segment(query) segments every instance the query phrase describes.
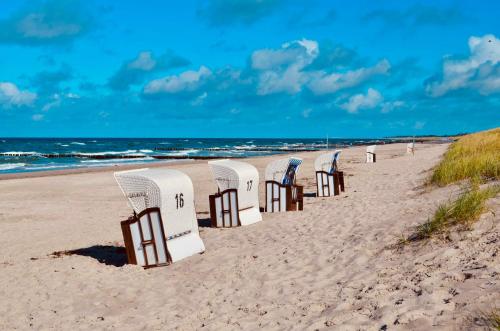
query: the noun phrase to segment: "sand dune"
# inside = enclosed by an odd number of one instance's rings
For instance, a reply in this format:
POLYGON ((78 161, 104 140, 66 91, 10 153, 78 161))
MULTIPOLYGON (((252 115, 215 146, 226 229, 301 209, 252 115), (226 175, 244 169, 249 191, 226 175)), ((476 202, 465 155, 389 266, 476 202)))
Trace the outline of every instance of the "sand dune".
MULTIPOLYGON (((495 306, 500 307, 499 198, 489 203, 497 216, 490 213, 483 215, 473 231, 454 234, 446 241, 432 241, 425 245, 410 245, 400 249, 392 248, 400 236, 431 216, 437 204, 457 194, 459 186, 428 190, 422 188, 423 181, 448 145, 418 144, 415 156, 405 154, 406 144, 379 146, 376 164, 364 164, 364 147, 345 149, 340 165, 346 174, 346 193, 333 198, 315 198, 313 162, 318 153, 299 153, 305 160, 299 179, 307 192, 304 211, 263 215, 264 221, 251 226, 229 229, 200 228, 207 251, 167 267, 145 270, 136 266, 124 265, 124 256, 116 251, 122 240, 119 224, 131 211, 109 171, 30 178, 17 178, 0 181, 0 240, 2 244, 0 266, 0 329, 52 329, 201 330, 313 330, 320 329, 357 330, 402 329, 428 330, 432 327, 440 330, 481 329, 472 319, 495 306), (51 252, 80 249, 79 255, 54 257, 51 252)), ((195 188, 196 208, 202 225, 208 216, 208 195, 216 190, 205 162, 175 165, 192 178, 195 188)), ((258 168, 262 179, 266 164, 276 156, 247 159, 258 168)), ((262 206, 265 194, 261 182, 260 191, 262 206)))

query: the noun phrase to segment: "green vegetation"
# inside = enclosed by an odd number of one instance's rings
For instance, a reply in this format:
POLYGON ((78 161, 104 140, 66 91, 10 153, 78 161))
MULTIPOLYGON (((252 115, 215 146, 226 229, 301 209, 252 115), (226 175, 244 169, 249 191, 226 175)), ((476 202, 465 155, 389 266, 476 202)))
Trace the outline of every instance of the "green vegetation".
POLYGON ((459 225, 465 229, 469 229, 473 223, 477 221, 481 215, 486 211, 486 200, 495 196, 500 192, 500 185, 496 185, 481 189, 476 187, 471 190, 466 190, 454 201, 449 202, 439 205, 432 218, 423 224, 419 225, 414 234, 407 238, 410 241, 420 240, 429 238, 436 234, 443 233, 452 226, 459 225))
POLYGON ((436 168, 429 183, 444 186, 459 181, 467 179, 484 182, 493 179, 500 180, 500 128, 468 135, 461 137, 457 142, 453 143, 449 149, 445 154, 443 159, 436 168))
POLYGON ((439 205, 433 216, 424 223, 418 226, 413 234, 398 243, 403 244, 413 241, 427 239, 435 235, 444 233, 454 226, 461 226, 461 229, 470 229, 472 225, 486 210, 486 201, 500 193, 500 185, 488 185, 481 190, 478 185, 492 181, 500 180, 500 128, 494 129, 464 136, 452 144, 434 171, 429 182, 439 186, 443 186, 465 180, 471 187, 463 191, 456 200, 447 202, 439 205))
POLYGON ((500 311, 493 313, 492 314, 490 317, 490 322, 492 326, 495 330, 500 331, 500 311))

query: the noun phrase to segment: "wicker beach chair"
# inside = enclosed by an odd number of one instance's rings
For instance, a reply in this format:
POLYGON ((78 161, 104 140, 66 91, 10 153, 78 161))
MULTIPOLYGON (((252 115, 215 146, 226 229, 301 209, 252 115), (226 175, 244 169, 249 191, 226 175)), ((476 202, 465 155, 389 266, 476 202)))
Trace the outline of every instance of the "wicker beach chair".
POLYGON ((316 158, 314 165, 316 172, 317 196, 320 197, 327 197, 335 195, 339 195, 340 192, 344 192, 344 173, 338 169, 338 162, 341 154, 341 150, 337 150, 335 151, 322 154, 316 158))
POLYGON ((369 163, 375 163, 376 161, 376 157, 375 150, 377 146, 375 145, 369 145, 371 146, 367 146, 366 151, 366 162, 369 163))
POLYGON ((303 210, 303 186, 296 184, 296 177, 303 159, 292 157, 289 158, 279 159, 270 163, 266 168, 265 174, 266 200, 265 212, 277 212, 303 210))
POLYGON ((415 150, 415 143, 413 142, 407 144, 407 148, 406 150, 407 154, 414 154, 415 150))
POLYGON ((218 187, 218 193, 209 196, 211 225, 214 227, 228 227, 249 225, 261 221, 262 218, 259 207, 259 197, 258 193, 259 183, 259 175, 257 169, 248 163, 224 159, 225 160, 208 161, 210 167, 215 181, 218 187))
POLYGON ((191 179, 181 171, 169 169, 139 169, 135 170, 116 172, 114 176, 123 193, 127 199, 134 212, 134 216, 121 223, 129 263, 137 264, 146 268, 165 265, 204 251, 205 247, 199 235, 198 227, 194 205, 194 194, 191 179))

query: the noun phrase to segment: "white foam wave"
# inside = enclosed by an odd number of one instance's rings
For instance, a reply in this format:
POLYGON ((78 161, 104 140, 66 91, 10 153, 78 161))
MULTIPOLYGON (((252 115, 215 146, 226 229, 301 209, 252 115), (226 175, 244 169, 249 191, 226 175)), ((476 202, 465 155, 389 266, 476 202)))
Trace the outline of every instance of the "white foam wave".
POLYGON ((10 170, 18 168, 21 168, 25 166, 25 163, 9 163, 5 164, 0 164, 0 171, 10 170))
POLYGON ((71 142, 71 144, 76 145, 86 145, 86 143, 80 142, 71 142))
POLYGON ((199 152, 199 150, 197 149, 187 149, 189 150, 184 150, 175 152, 171 152, 167 153, 167 155, 172 156, 186 156, 190 154, 193 154, 199 152))

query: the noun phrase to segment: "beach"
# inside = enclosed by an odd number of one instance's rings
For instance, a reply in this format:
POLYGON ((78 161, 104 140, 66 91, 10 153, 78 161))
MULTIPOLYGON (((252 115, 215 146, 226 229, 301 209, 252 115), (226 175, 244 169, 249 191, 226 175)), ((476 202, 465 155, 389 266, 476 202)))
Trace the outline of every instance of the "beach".
MULTIPOLYGON (((151 165, 179 169, 190 176, 194 184, 196 210, 206 251, 166 267, 145 270, 137 266, 126 264, 120 222, 128 217, 132 212, 113 177, 113 168, 34 174, 3 175, 0 179, 0 240, 2 244, 0 264, 0 330, 92 329, 151 330, 328 330, 430 330, 482 329, 475 319, 500 304, 500 281, 499 232, 500 197, 489 201, 490 212, 485 213, 470 232, 453 232, 445 239, 399 246, 397 241, 433 214, 438 204, 456 196, 461 190, 460 184, 437 189, 426 187, 424 183, 449 144, 416 144, 416 155, 406 154, 406 144, 390 144, 377 146, 377 163, 365 164, 365 146, 344 149, 339 168, 345 172, 346 191, 337 197, 317 198, 313 162, 321 152, 297 153, 304 161, 297 180, 305 187, 304 210, 300 212, 263 213, 263 221, 250 226, 226 229, 209 228, 208 196, 217 190, 206 161, 151 165), (77 250, 76 254, 52 253, 77 250)), ((259 169, 261 207, 264 206, 264 168, 270 161, 284 156, 274 155, 243 159, 259 169)))

